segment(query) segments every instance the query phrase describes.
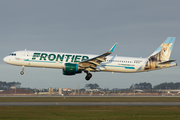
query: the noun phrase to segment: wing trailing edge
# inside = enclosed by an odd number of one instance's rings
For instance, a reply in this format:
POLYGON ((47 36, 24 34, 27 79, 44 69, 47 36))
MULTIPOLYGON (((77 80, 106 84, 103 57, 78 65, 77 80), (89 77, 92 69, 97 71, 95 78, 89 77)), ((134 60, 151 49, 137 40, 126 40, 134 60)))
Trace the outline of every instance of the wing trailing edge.
POLYGON ((80 68, 85 70, 88 69, 88 72, 90 68, 91 70, 89 71, 93 71, 94 69, 95 67, 100 66, 102 66, 100 64, 101 62, 105 62, 106 60, 106 56, 110 55, 114 50, 116 48, 117 44, 118 43, 115 43, 108 52, 105 53, 96 57, 83 61, 79 63, 79 67, 82 67, 80 68), (91 69, 92 67, 93 69, 91 69))

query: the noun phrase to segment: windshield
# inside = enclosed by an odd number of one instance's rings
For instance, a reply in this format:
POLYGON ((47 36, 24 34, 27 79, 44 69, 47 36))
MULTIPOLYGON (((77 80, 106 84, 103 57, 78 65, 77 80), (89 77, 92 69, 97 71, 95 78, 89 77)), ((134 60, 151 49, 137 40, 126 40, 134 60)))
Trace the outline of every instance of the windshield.
POLYGON ((9 55, 11 56, 16 56, 16 53, 12 53, 12 54, 9 55))

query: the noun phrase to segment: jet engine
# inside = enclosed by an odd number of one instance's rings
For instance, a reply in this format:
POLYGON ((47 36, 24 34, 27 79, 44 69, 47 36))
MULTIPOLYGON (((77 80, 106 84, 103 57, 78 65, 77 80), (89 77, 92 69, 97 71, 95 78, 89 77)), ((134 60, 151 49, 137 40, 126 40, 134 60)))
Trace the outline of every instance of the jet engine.
POLYGON ((63 75, 74 75, 78 73, 81 73, 83 71, 78 70, 78 64, 69 63, 65 63, 63 71, 63 75))

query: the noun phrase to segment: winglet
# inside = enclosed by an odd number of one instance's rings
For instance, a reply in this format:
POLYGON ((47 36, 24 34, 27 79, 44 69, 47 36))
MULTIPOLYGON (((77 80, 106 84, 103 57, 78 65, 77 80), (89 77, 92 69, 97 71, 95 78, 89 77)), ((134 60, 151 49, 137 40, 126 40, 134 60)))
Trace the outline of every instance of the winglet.
POLYGON ((112 53, 117 45, 117 43, 115 43, 111 49, 110 48, 109 52, 112 53))

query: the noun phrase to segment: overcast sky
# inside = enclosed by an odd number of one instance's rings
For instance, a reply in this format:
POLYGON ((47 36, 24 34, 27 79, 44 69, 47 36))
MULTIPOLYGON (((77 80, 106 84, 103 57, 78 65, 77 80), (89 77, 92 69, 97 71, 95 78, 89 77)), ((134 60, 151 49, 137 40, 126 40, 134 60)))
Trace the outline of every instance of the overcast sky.
POLYGON ((27 0, 1 0, 0 3, 0 53, 0 73, 1 71, 0 81, 13 82, 11 81, 22 82, 21 87, 42 88, 52 87, 71 88, 78 88, 78 83, 82 89, 87 83, 97 83, 102 88, 129 88, 133 83, 150 82, 153 86, 163 82, 179 82, 180 74, 180 67, 178 66, 162 70, 140 73, 115 73, 113 74, 109 72, 92 73, 93 77, 87 82, 85 79, 86 74, 80 74, 73 76, 64 76, 61 69, 25 68, 25 74, 22 76, 20 75, 21 67, 9 65, 3 62, 3 58, 14 51, 27 49, 30 50, 62 52, 95 54, 99 55, 102 54, 110 49, 115 42, 119 43, 112 55, 138 57, 147 57, 154 52, 167 37, 176 37, 175 44, 171 55, 171 59, 175 59, 178 64, 180 61, 179 49, 180 43, 180 17, 179 13, 180 9, 180 0, 96 0, 27 0))

